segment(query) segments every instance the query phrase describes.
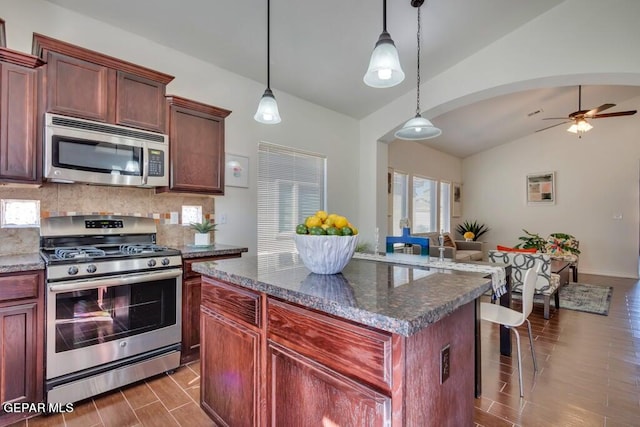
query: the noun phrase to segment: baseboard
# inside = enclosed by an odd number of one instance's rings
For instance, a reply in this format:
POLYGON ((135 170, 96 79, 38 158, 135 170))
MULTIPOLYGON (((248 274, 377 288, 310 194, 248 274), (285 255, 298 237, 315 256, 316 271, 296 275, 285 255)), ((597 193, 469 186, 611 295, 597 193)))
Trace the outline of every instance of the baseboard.
POLYGON ((603 276, 606 276, 618 278, 625 278, 638 280, 640 277, 638 274, 632 275, 626 274, 615 271, 608 271, 596 270, 598 271, 590 270, 586 270, 579 267, 578 270, 579 275, 583 274, 603 276))

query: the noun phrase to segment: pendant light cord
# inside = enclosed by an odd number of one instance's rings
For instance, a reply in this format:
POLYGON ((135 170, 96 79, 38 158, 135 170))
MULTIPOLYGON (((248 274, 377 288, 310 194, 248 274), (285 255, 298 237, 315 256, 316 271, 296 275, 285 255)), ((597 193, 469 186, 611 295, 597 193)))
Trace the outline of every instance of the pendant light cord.
POLYGON ((418 11, 417 38, 417 100, 416 115, 420 115, 420 66, 421 38, 421 20, 420 7, 417 7, 418 11))
POLYGON ((386 0, 383 0, 383 33, 386 33, 387 31, 387 24, 386 26, 387 21, 386 4, 386 0))
POLYGON ((267 89, 270 90, 270 0, 267 0, 267 89))

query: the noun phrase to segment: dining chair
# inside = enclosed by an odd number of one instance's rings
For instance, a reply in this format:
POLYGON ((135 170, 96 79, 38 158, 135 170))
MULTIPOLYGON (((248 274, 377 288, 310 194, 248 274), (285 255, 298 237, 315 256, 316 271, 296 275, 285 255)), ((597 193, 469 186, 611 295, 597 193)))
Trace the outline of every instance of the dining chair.
POLYGON ((517 345, 518 368, 519 378, 520 396, 523 397, 522 365, 520 336, 516 328, 526 322, 527 324, 530 344, 534 366, 534 372, 537 372, 537 365, 533 342, 530 322, 528 317, 532 311, 535 286, 540 269, 540 264, 536 263, 535 267, 528 269, 525 274, 524 282, 522 292, 522 311, 517 311, 513 309, 496 304, 481 302, 480 313, 481 319, 502 325, 511 330, 515 333, 517 345))

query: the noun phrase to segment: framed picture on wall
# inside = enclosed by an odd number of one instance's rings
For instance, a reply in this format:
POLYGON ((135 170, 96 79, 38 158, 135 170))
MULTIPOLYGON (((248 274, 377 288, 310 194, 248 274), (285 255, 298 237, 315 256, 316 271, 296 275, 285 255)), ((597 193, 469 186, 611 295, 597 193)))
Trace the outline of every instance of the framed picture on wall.
POLYGON ((540 172, 542 173, 528 174, 527 177, 526 187, 527 201, 528 205, 550 205, 555 204, 556 200, 555 185, 555 172, 540 172))
POLYGON ((244 156, 230 154, 226 154, 225 163, 226 167, 225 174, 225 185, 229 186, 247 188, 249 187, 249 158, 244 156))
POLYGON ((5 22, 1 17, 0 20, 0 47, 6 47, 6 39, 5 26, 5 22))
POLYGON ((461 187, 461 183, 452 183, 452 217, 462 217, 462 206, 461 187))

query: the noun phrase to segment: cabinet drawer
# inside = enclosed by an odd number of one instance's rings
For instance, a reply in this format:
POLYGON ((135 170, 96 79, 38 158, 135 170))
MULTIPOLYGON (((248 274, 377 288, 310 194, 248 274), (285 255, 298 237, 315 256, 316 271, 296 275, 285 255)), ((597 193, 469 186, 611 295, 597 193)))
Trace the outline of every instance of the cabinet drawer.
POLYGON ((222 313, 225 317, 229 316, 235 319, 257 327, 261 327, 260 314, 260 294, 249 291, 224 282, 218 281, 207 276, 202 276, 201 303, 204 307, 215 312, 222 313))
POLYGON ((39 281, 40 273, 32 273, 30 274, 23 274, 0 276, 0 302, 14 300, 33 298, 38 298, 39 281))
POLYGON ((202 262, 214 261, 223 259, 236 258, 241 257, 241 254, 225 254, 227 255, 209 256, 211 257, 194 258, 183 261, 183 277, 186 278, 195 277, 201 274, 196 272, 192 270, 192 264, 202 262))
POLYGON ((322 314, 313 312, 273 299, 268 299, 267 331, 269 339, 317 361, 339 372, 351 377, 356 377, 383 389, 390 390, 392 379, 392 338, 390 334, 375 331, 322 314))

